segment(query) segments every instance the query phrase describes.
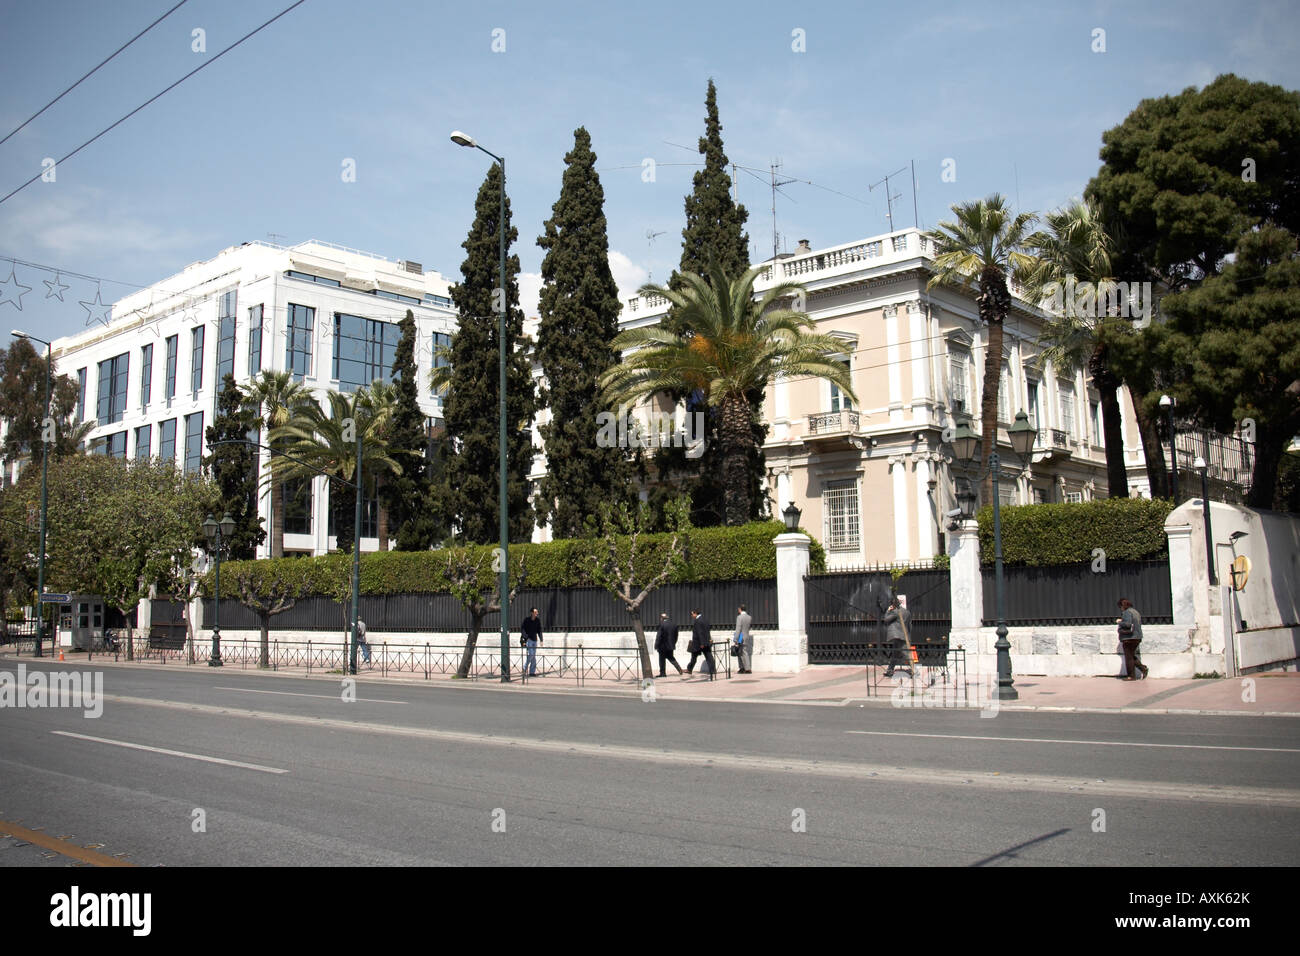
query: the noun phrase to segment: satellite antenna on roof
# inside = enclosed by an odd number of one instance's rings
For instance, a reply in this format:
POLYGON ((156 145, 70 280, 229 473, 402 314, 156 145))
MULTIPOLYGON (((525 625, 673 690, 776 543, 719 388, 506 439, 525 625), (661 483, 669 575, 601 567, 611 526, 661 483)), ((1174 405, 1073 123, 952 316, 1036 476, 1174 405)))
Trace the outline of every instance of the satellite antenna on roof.
POLYGON ((649 245, 652 244, 655 238, 660 235, 666 234, 666 231, 654 231, 648 228, 645 233, 649 245))
POLYGON ((891 194, 889 183, 890 178, 896 177, 902 173, 907 171, 909 167, 904 167, 899 170, 887 175, 881 180, 869 187, 869 191, 873 191, 877 186, 884 185, 886 190, 887 212, 887 216, 889 223, 889 232, 894 231, 894 224, 892 210, 892 200, 901 198, 901 194, 891 194))

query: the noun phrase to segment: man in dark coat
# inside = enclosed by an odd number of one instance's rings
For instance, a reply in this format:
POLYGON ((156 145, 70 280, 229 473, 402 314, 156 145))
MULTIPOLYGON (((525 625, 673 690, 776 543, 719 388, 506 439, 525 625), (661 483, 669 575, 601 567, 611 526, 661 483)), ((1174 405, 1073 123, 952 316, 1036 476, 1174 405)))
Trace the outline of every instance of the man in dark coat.
POLYGON ((659 658, 659 677, 666 677, 666 662, 671 662, 680 676, 684 671, 674 657, 679 634, 677 625, 671 621, 667 612, 661 612, 655 644, 655 648, 659 658))
POLYGON ((910 629, 911 617, 910 612, 895 595, 882 622, 887 625, 886 640, 890 646, 889 663, 884 677, 888 678, 893 674, 896 664, 901 664, 910 675, 912 671, 906 652, 910 642, 910 629))
POLYGON ((693 671, 697 658, 702 655, 707 663, 711 675, 717 671, 711 648, 711 636, 709 623, 697 608, 691 611, 693 621, 692 630, 692 638, 688 648, 692 655, 685 673, 689 676, 693 671))

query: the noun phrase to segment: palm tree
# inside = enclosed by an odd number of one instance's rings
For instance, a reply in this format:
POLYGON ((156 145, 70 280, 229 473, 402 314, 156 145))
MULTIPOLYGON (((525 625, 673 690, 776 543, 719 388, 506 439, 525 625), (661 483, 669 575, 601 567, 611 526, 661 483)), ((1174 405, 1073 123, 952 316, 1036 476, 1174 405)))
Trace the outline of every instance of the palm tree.
MULTIPOLYGON (((388 444, 383 435, 388 423, 388 412, 375 405, 364 387, 350 396, 334 391, 327 393, 329 413, 314 401, 303 404, 289 423, 272 431, 271 440, 283 443, 287 457, 277 456, 272 458, 272 471, 280 481, 301 478, 310 478, 321 472, 350 483, 356 473, 359 437, 362 476, 372 478, 385 471, 401 474, 401 467, 388 455, 388 444)), ((350 552, 361 529, 354 527, 350 510, 355 504, 351 485, 335 484, 330 494, 339 549, 350 552)))
MULTIPOLYGON (((274 444, 269 437, 271 433, 286 426, 304 405, 311 402, 310 391, 300 382, 295 380, 291 372, 266 370, 250 383, 248 393, 250 403, 257 407, 268 434, 268 444, 274 444)), ((284 532, 284 483, 273 466, 270 473, 271 489, 271 557, 282 557, 284 532)))
MULTIPOLYGON (((396 385, 376 379, 369 388, 361 390, 364 394, 362 398, 372 414, 383 423, 379 435, 386 441, 390 440, 392 426, 398 407, 398 394, 396 385)), ((387 552, 389 543, 389 514, 384 502, 384 494, 379 494, 377 522, 378 550, 387 552)), ((375 475, 377 494, 383 486, 386 479, 383 474, 375 475)), ((397 451, 407 451, 412 449, 393 449, 397 451)))
POLYGON ((1115 297, 1097 294, 1114 280, 1112 266, 1112 242, 1093 203, 1077 200, 1045 217, 1048 230, 1029 237, 1026 244, 1038 257, 1024 279, 1028 299, 1041 303, 1051 298, 1053 316, 1039 332, 1039 342, 1044 348, 1042 358, 1057 367, 1074 371, 1085 367, 1099 391, 1110 497, 1128 497, 1128 486, 1121 429, 1121 412, 1117 393, 1122 384, 1108 366, 1109 337, 1126 331, 1127 323, 1112 314, 1100 314, 1102 301, 1107 302, 1109 313, 1117 312, 1115 297), (1098 308, 1079 310, 1068 293, 1062 294, 1072 279, 1075 286, 1086 289, 1098 308))
MULTIPOLYGON (((942 221, 926 235, 938 246, 933 261, 934 274, 926 287, 952 282, 966 289, 973 281, 978 283, 976 302, 981 320, 988 329, 981 410, 982 426, 982 455, 985 463, 996 448, 997 401, 1001 370, 1004 321, 1010 310, 1011 298, 1008 286, 1008 274, 1017 281, 1034 260, 1024 250, 1029 231, 1036 219, 1032 213, 1022 213, 1013 217, 1002 194, 994 194, 984 199, 957 204, 952 207, 956 222, 942 221)), ((984 478, 982 498, 986 503, 992 499, 992 473, 984 478)))
POLYGON ((677 310, 686 334, 676 334, 660 326, 627 330, 616 337, 611 347, 624 353, 620 362, 601 375, 602 399, 611 407, 633 404, 659 393, 700 395, 702 401, 721 410, 720 435, 727 525, 739 525, 748 521, 750 506, 746 460, 754 445, 748 392, 761 388, 776 375, 807 375, 829 380, 856 401, 848 370, 828 356, 844 348, 836 338, 816 333, 808 314, 780 307, 781 300, 805 292, 798 283, 780 282, 755 299, 753 284, 765 266, 753 267, 737 278, 729 278, 719 266, 712 266, 709 280, 691 272, 679 274, 680 290, 646 284, 639 293, 664 296, 677 310))

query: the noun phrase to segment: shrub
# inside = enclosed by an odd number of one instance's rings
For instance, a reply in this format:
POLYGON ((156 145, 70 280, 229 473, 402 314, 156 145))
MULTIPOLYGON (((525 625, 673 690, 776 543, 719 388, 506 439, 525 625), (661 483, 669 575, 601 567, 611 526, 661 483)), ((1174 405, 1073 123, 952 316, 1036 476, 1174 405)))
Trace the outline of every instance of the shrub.
MULTIPOLYGON (((669 580, 673 583, 741 579, 764 579, 776 577, 775 536, 785 530, 781 521, 766 521, 737 527, 689 528, 686 562, 669 580)), ((301 595, 339 593, 351 573, 352 555, 336 554, 314 557, 222 562, 222 598, 238 598, 236 579, 241 574, 253 574, 254 591, 265 590, 257 582, 269 583, 281 573, 294 592, 301 595)), ((367 595, 449 592, 446 574, 447 550, 416 552, 389 551, 363 554, 360 563, 360 594, 367 595)), ((593 586, 585 557, 605 550, 604 540, 591 537, 510 546, 511 564, 519 555, 526 564, 526 588, 593 586)), ((638 542, 638 565, 644 560, 646 568, 663 566, 663 553, 671 542, 672 534, 643 535, 638 542)), ((492 545, 471 545, 467 547, 481 563, 481 584, 492 587, 492 545)), ((813 572, 825 571, 825 550, 811 534, 810 561, 813 572)), ((201 593, 212 596, 212 572, 201 581, 201 593)), ((620 552, 625 554, 630 542, 625 538, 619 540, 620 552)))
MULTIPOLYGON (((1113 498, 1079 503, 1058 503, 1002 507, 1001 512, 1003 559, 1007 565, 1041 566, 1090 562, 1094 557, 1094 549, 1103 549, 1107 560, 1139 560, 1155 558, 1167 554, 1167 540, 1163 524, 1174 506, 1167 499, 1113 498)), ((994 563, 993 515, 991 506, 985 506, 977 515, 983 564, 994 563)))

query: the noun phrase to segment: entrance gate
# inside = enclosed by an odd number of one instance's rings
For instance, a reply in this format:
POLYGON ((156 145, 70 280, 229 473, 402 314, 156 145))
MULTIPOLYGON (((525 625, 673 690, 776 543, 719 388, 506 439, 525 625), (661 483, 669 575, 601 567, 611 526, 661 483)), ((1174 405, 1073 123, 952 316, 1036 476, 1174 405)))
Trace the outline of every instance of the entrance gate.
POLYGON ((868 664, 868 649, 886 641, 886 628, 883 622, 892 593, 904 595, 911 615, 910 633, 912 644, 946 643, 951 625, 951 604, 948 569, 908 568, 895 580, 898 569, 876 567, 805 575, 804 579, 809 664, 868 664))

